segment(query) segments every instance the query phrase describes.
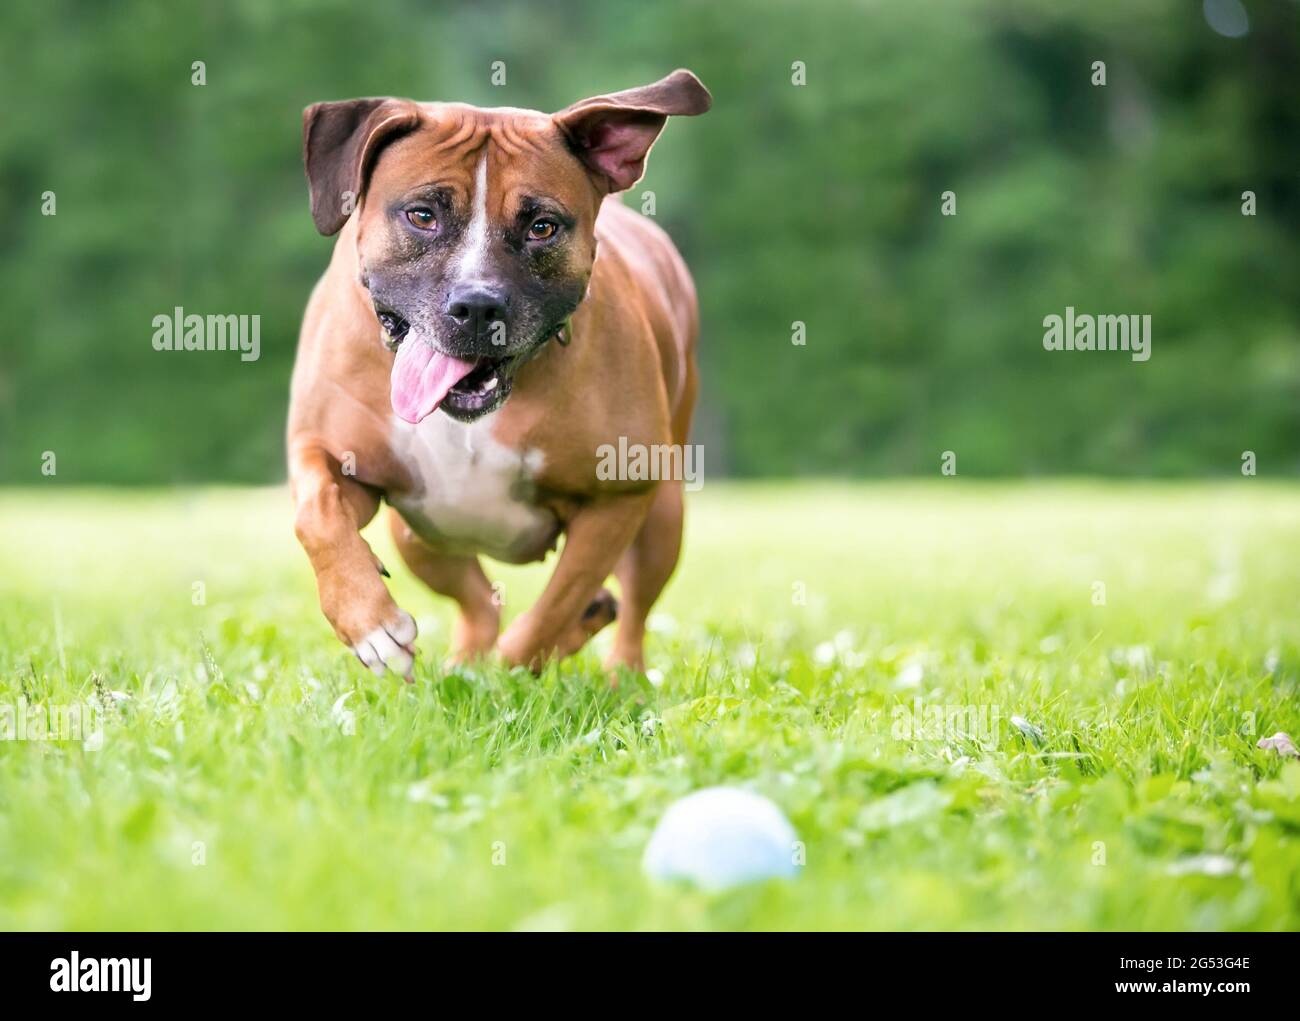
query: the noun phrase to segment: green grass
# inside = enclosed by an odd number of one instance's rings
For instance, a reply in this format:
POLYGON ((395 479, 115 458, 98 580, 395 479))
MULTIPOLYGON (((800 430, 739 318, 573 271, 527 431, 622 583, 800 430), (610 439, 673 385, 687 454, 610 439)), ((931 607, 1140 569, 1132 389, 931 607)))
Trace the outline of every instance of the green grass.
MULTIPOLYGON (((691 499, 684 563, 659 608, 648 656, 662 677, 609 687, 597 666, 604 643, 538 678, 497 669, 448 673, 440 667, 451 614, 401 570, 381 528, 368 533, 393 572, 396 598, 421 621, 416 685, 365 674, 325 626, 282 490, 163 493, 57 490, 0 493, 0 703, 66 704, 118 691, 99 751, 74 742, 0 741, 0 926, 7 928, 426 928, 1295 928, 1300 917, 1300 767, 1254 745, 1278 729, 1300 737, 1300 489, 1248 479, 1212 485, 999 484, 711 485, 691 499), (782 805, 807 848, 800 878, 712 896, 642 879, 639 858, 655 820, 676 796, 719 782, 753 788, 782 805), (920 698, 925 707, 985 707, 986 731, 908 737, 896 712, 920 698)), ((515 610, 538 590, 547 568, 491 568, 515 610)))

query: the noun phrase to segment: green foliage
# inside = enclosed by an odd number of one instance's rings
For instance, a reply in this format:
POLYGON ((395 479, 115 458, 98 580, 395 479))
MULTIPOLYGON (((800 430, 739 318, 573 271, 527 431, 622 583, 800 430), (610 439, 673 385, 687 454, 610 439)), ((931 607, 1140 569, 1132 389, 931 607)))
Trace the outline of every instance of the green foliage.
MULTIPOLYGON (((310 570, 290 534, 284 491, 12 492, 0 498, 0 565, 0 707, 102 699, 111 705, 98 751, 73 742, 0 742, 0 929, 490 928, 1295 929, 1300 921, 1300 766, 1255 745, 1279 729, 1300 737, 1297 488, 1254 481, 1206 485, 973 485, 949 481, 866 486, 711 485, 691 500, 685 561, 653 619, 648 654, 659 684, 628 677, 611 690, 596 658, 610 640, 538 678, 492 667, 450 672, 440 666, 451 626, 450 608, 403 572, 381 523, 367 534, 394 573, 393 594, 421 623, 415 684, 369 675, 338 642, 318 613, 310 570), (654 824, 674 798, 713 783, 745 786, 773 798, 789 816, 807 852, 798 879, 712 896, 643 880, 639 859, 654 824), (899 729, 916 705, 965 712, 953 733, 899 729)), ((529 605, 548 572, 539 567, 501 569, 508 616, 529 605)))
POLYGON ((1245 450, 1255 450, 1266 474, 1300 470, 1300 383, 1297 150, 1300 139, 1300 7, 1280 0, 1250 4, 1251 33, 1239 40, 1213 34, 1196 3, 1168 0, 1061 5, 1057 0, 668 2, 481 3, 465 7, 409 2, 95 4, 53 0, 0 13, 0 81, 8 101, 1 125, 0 480, 35 480, 43 450, 59 453, 59 481, 265 480, 280 477, 287 383, 302 307, 330 249, 312 230, 300 165, 300 110, 311 101, 377 93, 556 109, 579 97, 649 81, 677 66, 693 67, 716 95, 713 113, 669 126, 632 201, 646 188, 696 272, 703 305, 705 390, 698 431, 715 469, 741 474, 932 474, 941 450, 957 450, 968 473, 1226 474, 1245 450), (152 317, 182 306, 192 312, 261 314, 263 358, 252 364, 222 353, 161 355, 150 348, 152 317), (1121 354, 1045 353, 1041 321, 1070 305, 1081 311, 1153 315, 1153 360, 1137 365, 1121 354), (507 85, 490 85, 491 61, 506 61, 507 85), (958 215, 940 216, 940 194, 956 192, 958 215), (1258 216, 1240 215, 1244 190, 1257 193, 1258 216), (1091 85, 1092 61, 1106 61, 1108 84, 1091 85), (792 322, 807 323, 807 346, 790 344, 792 322), (58 215, 40 215, 44 191, 57 193, 58 215), (807 85, 791 85, 792 61, 807 63, 807 85), (206 62, 207 85, 190 84, 193 60, 206 62))

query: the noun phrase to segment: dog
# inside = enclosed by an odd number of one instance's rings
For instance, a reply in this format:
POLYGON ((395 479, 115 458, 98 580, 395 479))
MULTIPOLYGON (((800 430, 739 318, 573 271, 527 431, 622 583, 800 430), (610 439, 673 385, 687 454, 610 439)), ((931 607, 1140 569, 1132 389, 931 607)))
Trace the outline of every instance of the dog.
POLYGON ((703 114, 712 96, 690 71, 678 70, 654 84, 583 100, 557 113, 381 98, 319 103, 304 110, 304 159, 314 223, 323 236, 338 234, 329 266, 308 300, 292 377, 286 444, 297 534, 315 573, 322 611, 338 636, 372 671, 412 678, 417 627, 411 615, 397 606, 382 579, 389 574, 359 533, 385 501, 395 546, 418 579, 459 606, 449 656, 454 663, 488 656, 535 671, 577 650, 617 617, 618 625, 606 667, 642 671, 646 617, 679 560, 683 517, 683 483, 598 477, 598 449, 610 444, 685 445, 699 385, 695 351, 699 326, 696 288, 683 260, 664 231, 616 198, 642 177, 648 152, 670 116, 703 114), (563 534, 563 546, 541 597, 500 631, 500 596, 481 566, 482 554, 511 564, 540 560, 556 549, 563 534), (603 586, 611 573, 618 581, 621 603, 603 586))

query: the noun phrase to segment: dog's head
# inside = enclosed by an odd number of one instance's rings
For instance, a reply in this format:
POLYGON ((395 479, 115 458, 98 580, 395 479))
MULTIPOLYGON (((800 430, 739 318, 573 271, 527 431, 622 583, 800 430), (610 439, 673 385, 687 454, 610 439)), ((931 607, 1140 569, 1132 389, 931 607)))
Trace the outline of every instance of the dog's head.
POLYGON ((391 383, 393 408, 407 422, 417 422, 440 408, 465 422, 494 410, 507 399, 516 370, 560 331, 585 295, 595 256, 595 220, 604 196, 631 187, 642 175, 647 155, 669 116, 706 112, 711 96, 692 73, 681 69, 652 85, 584 100, 556 114, 393 99, 365 99, 315 104, 304 111, 304 154, 314 222, 323 235, 335 234, 355 215, 361 284, 368 291, 379 326, 375 339, 396 351, 391 383))

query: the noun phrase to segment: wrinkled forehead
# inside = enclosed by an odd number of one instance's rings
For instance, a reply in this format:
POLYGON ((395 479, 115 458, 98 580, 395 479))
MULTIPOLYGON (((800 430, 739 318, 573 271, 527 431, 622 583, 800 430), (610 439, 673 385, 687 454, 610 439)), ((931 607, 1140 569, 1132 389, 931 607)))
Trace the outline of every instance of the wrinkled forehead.
POLYGON ((508 216, 527 199, 546 198, 563 203, 574 216, 593 214, 598 206, 598 196, 580 162, 569 151, 562 135, 548 114, 513 108, 485 109, 461 104, 421 103, 421 125, 382 150, 370 177, 369 191, 390 200, 430 186, 448 190, 458 203, 472 204, 485 189, 488 215, 494 219, 508 216))

